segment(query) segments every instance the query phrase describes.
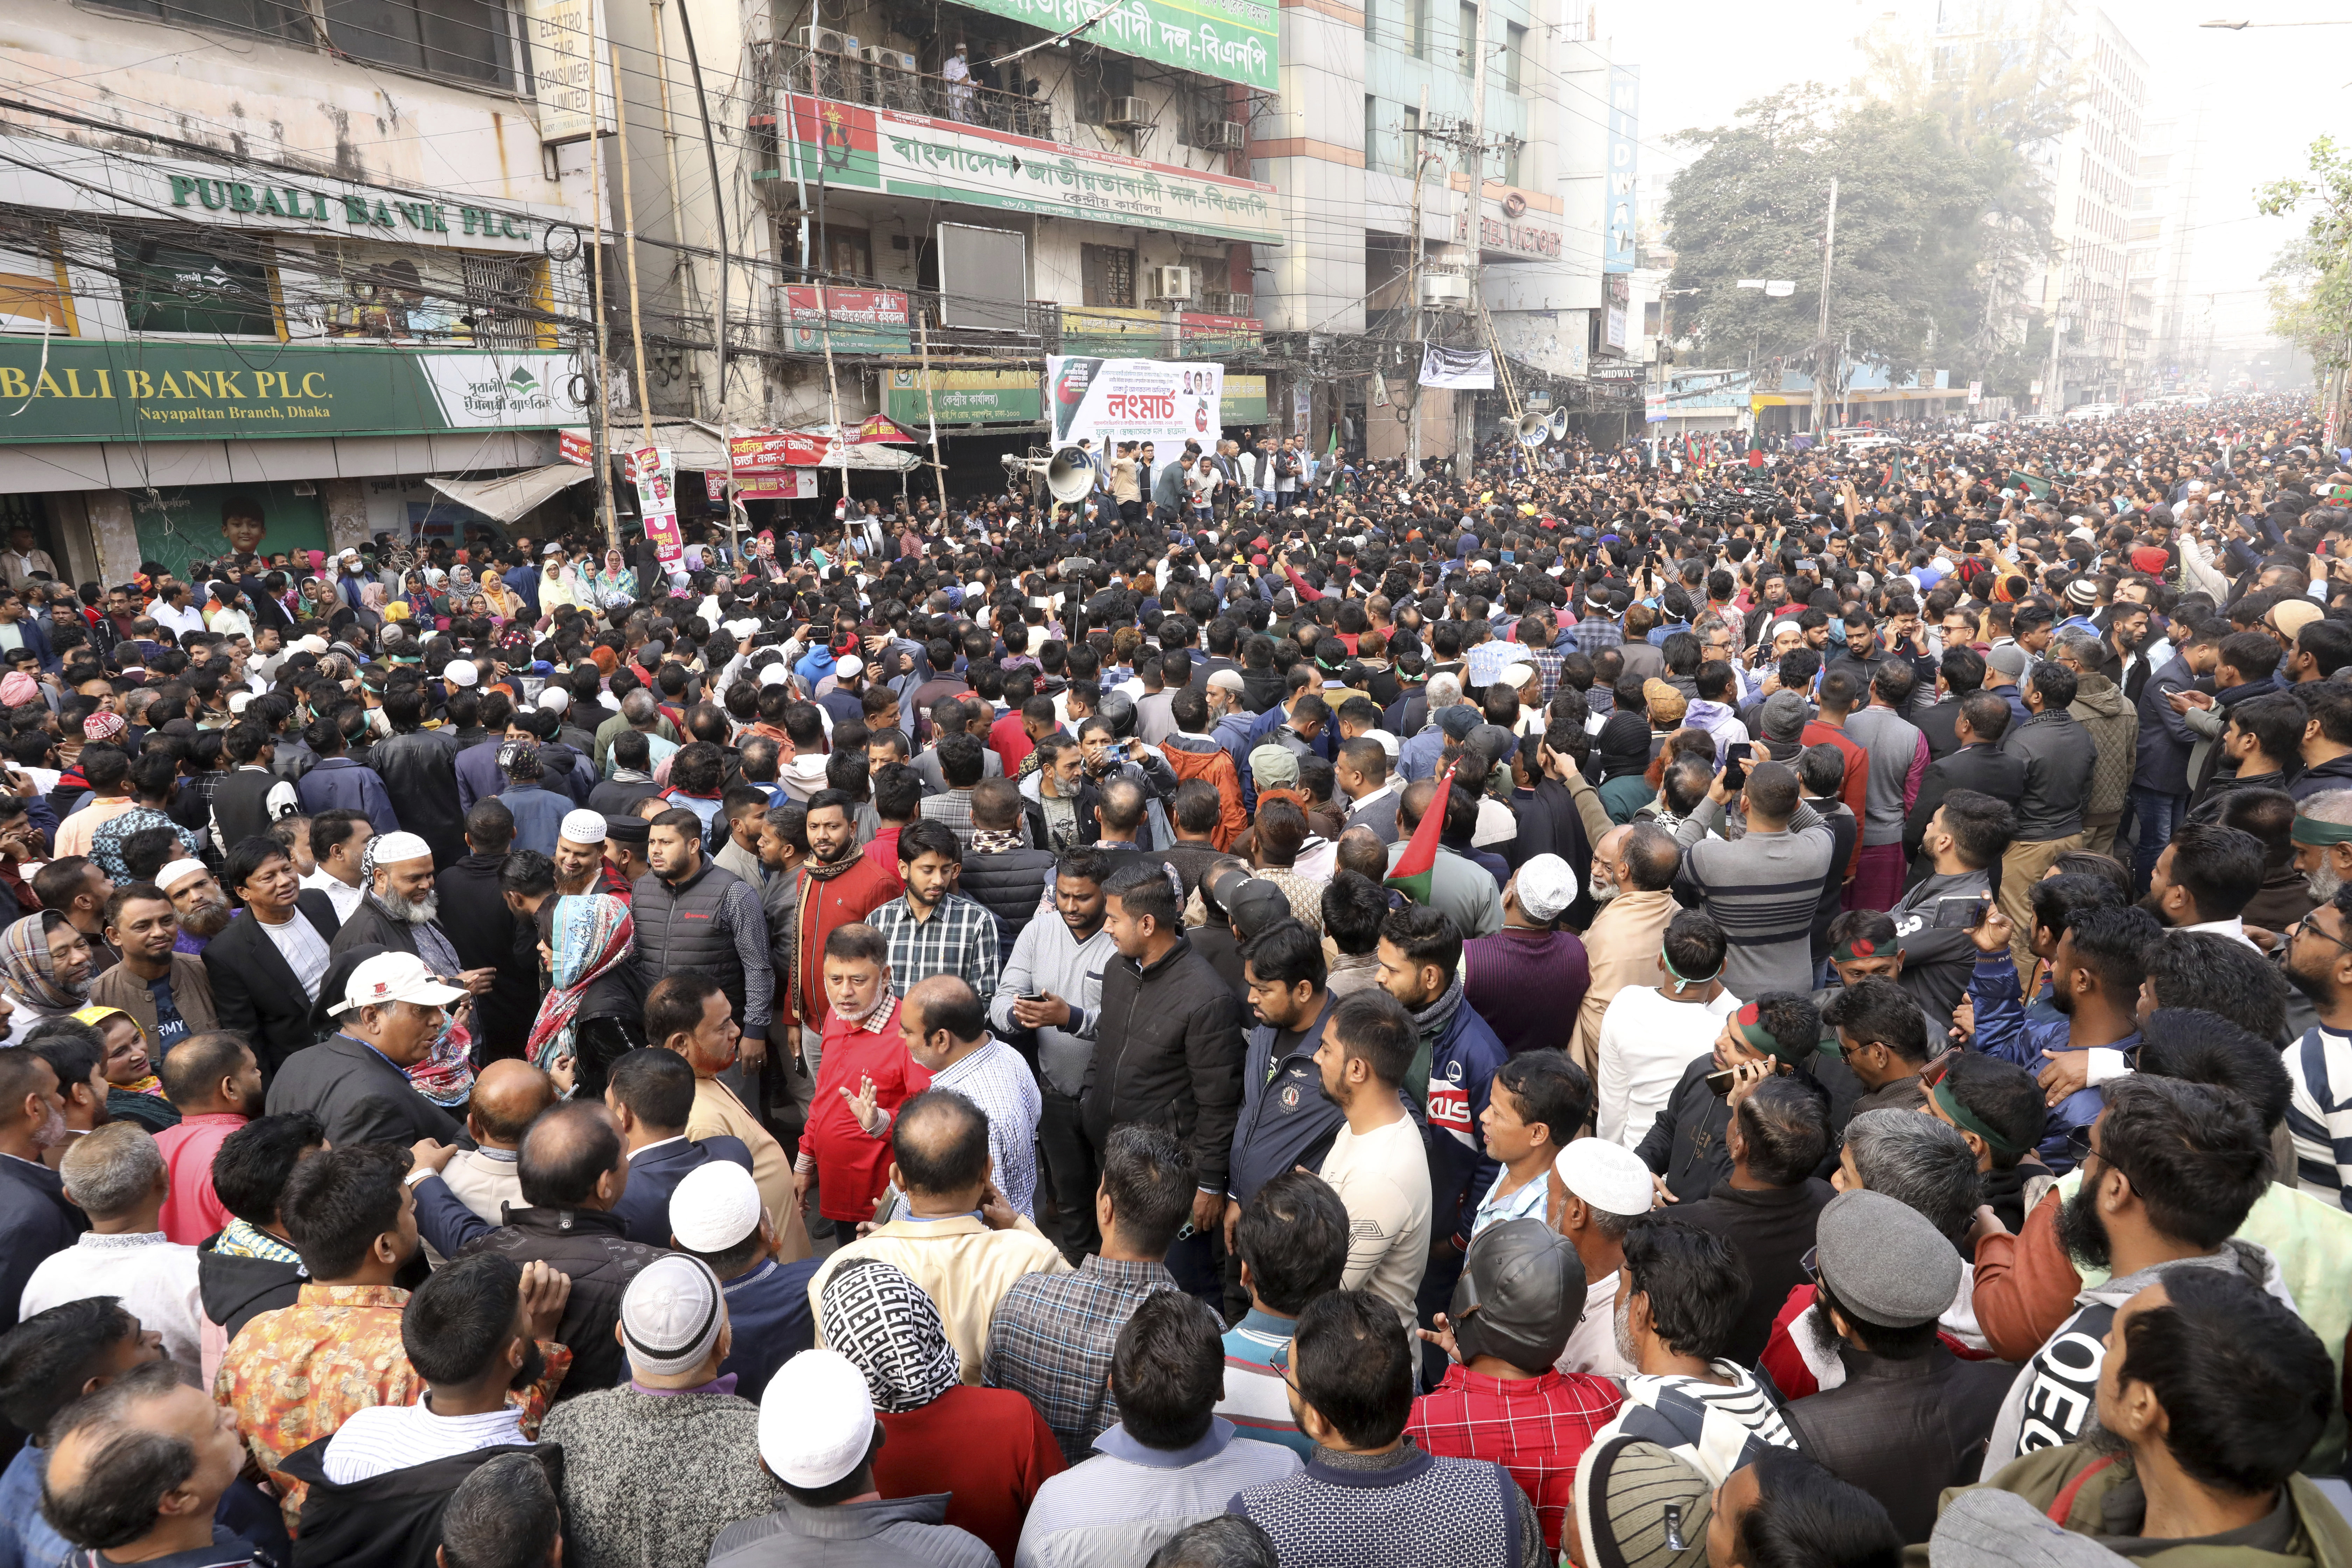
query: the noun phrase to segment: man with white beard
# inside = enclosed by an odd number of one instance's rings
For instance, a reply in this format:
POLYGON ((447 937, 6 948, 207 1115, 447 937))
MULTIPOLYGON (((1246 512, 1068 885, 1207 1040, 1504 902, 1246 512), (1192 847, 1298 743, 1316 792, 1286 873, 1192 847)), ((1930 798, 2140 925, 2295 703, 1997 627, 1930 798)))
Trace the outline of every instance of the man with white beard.
POLYGON ((2309 894, 2324 905, 2352 878, 2352 789, 2324 791, 2298 801, 2292 834, 2295 868, 2305 876, 2309 894))
MULTIPOLYGON (((495 968, 465 969, 438 921, 439 906, 431 847, 419 835, 396 831, 370 839, 362 869, 366 892, 360 906, 340 929, 330 946, 331 961, 365 944, 421 958, 433 976, 478 995, 488 991, 496 977, 495 968)), ((438 1100, 442 1085, 430 1089, 420 1081, 419 1090, 438 1100)))
POLYGON ((1584 942, 1590 978, 1570 1048, 1570 1057, 1589 1074, 1595 1073, 1601 1025, 1610 1003, 1628 985, 1654 985, 1659 979, 1658 958, 1666 927, 1681 910, 1670 890, 1681 861, 1681 851, 1672 835, 1650 823, 1615 826, 1595 844, 1589 888, 1601 910, 1585 933, 1584 942))

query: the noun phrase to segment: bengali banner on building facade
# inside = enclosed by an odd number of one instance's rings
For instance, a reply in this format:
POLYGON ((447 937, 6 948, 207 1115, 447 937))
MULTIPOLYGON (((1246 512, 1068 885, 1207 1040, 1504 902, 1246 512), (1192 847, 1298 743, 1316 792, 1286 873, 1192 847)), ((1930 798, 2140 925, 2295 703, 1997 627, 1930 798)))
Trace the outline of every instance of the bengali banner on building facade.
POLYGON ((1056 448, 1090 437, 1099 452, 1121 441, 1151 441, 1166 454, 1180 451, 1187 439, 1197 442, 1207 452, 1222 436, 1223 366, 1164 361, 1052 355, 1046 357, 1047 407, 1056 448))
POLYGON ((892 418, 916 430, 927 429, 934 411, 940 426, 1036 423, 1044 418, 1043 393, 1038 376, 1032 372, 932 369, 929 374, 928 396, 924 372, 912 366, 891 369, 886 384, 886 410, 892 418))
POLYGON ((1276 6, 1253 0, 1123 0, 1107 9, 1094 0, 967 0, 975 9, 1016 19, 1057 34, 1088 23, 1084 41, 1124 54, 1270 91, 1276 88, 1277 20, 1276 6))
POLYGON ((781 178, 824 182, 829 187, 873 190, 918 201, 948 201, 1002 210, 1086 219, 1276 245, 1283 238, 1271 184, 1072 147, 950 121, 797 96, 791 100, 790 135, 781 139, 781 178))

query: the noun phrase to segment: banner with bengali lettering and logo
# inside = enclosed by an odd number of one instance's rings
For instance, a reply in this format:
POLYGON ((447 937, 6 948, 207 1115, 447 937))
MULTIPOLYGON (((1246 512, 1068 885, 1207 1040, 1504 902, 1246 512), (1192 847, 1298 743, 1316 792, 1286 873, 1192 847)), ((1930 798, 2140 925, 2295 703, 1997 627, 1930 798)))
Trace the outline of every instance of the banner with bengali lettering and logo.
POLYGON ((915 430, 927 430, 934 415, 940 427, 989 424, 1033 424, 1044 418, 1040 380, 1034 373, 1017 371, 932 370, 929 373, 928 395, 924 371, 910 367, 894 367, 887 374, 886 409, 891 417, 915 430))
POLYGON ((1277 26, 1276 4, 1254 0, 1117 0, 1107 8, 1102 0, 967 0, 975 9, 1024 22, 1056 34, 1090 23, 1083 36, 1087 44, 1197 73, 1267 90, 1276 89, 1277 26))
POLYGON ((1040 214, 1266 244, 1282 244, 1283 236, 1271 184, 1076 148, 946 120, 797 96, 791 99, 790 135, 782 140, 776 177, 846 189, 872 190, 913 201, 946 201, 1004 211, 1040 214))
POLYGON ((1223 365, 1165 361, 1047 355, 1047 410, 1055 447, 1091 437, 1097 452, 1109 450, 1116 442, 1151 441, 1165 454, 1180 452, 1187 440, 1195 441, 1204 452, 1213 450, 1222 433, 1223 365))
POLYGON ((828 327, 833 353, 908 353, 912 344, 908 298, 904 292, 807 285, 782 285, 776 289, 780 308, 789 317, 789 348, 797 353, 824 352, 828 327))

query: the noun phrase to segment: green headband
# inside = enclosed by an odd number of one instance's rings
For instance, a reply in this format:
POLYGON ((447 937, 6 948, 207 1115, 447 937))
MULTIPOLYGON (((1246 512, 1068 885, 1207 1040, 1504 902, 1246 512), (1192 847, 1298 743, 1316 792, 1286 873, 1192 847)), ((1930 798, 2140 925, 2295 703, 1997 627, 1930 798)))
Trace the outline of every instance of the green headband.
POLYGON ((1722 972, 1721 964, 1714 973, 1694 978, 1682 976, 1676 969, 1670 956, 1662 950, 1660 958, 1666 973, 1677 983, 1675 990, 1709 984, 1719 978, 1722 972))
POLYGON ((1871 938, 1857 938, 1837 944, 1831 956, 1833 963, 1843 963, 1864 961, 1897 952, 1895 948, 1890 946, 1883 950, 1871 938))
POLYGON ((2294 844, 2310 847, 2327 847, 2352 842, 2352 826, 2327 822, 2298 814, 2293 821, 2292 837, 2294 844))
POLYGON ((1958 1100, 1947 1076, 1937 1082, 1932 1091, 1934 1100, 1956 1127, 1979 1136, 1998 1157, 2011 1158, 2023 1154, 2023 1149, 1992 1130, 1958 1100))

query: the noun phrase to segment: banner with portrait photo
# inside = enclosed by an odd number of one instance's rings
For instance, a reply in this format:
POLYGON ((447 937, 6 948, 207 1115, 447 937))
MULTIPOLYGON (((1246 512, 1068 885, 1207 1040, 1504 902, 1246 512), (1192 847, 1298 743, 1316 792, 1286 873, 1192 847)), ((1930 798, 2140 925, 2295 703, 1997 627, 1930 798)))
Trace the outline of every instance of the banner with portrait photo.
POLYGON ((1150 441, 1166 454, 1181 451, 1186 440, 1196 442, 1203 452, 1213 451, 1222 434, 1221 402, 1225 374, 1221 363, 1053 355, 1046 358, 1046 404, 1055 448, 1089 437, 1097 453, 1107 453, 1124 441, 1150 441))
POLYGON ((1423 387, 1486 390, 1496 387, 1492 352, 1486 350, 1457 349, 1431 344, 1426 346, 1419 382, 1423 387))

